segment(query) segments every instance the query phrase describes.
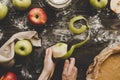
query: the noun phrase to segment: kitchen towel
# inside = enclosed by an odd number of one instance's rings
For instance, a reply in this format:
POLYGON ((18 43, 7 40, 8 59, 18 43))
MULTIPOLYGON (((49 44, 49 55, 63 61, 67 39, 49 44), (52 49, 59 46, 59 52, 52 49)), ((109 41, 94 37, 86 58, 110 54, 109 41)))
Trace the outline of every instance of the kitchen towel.
POLYGON ((14 49, 15 41, 17 40, 21 40, 25 39, 30 40, 33 46, 40 47, 41 45, 41 40, 38 36, 38 33, 35 31, 26 31, 22 32, 19 32, 13 35, 0 49, 0 66, 1 64, 6 66, 10 66, 14 64, 14 56, 15 54, 14 49))

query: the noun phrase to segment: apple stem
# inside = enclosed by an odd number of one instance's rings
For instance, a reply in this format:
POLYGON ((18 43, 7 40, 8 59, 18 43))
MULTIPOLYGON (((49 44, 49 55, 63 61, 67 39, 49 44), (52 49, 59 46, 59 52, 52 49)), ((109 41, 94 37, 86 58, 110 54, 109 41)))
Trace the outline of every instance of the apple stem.
POLYGON ((23 47, 20 48, 23 52, 24 48, 23 47))
POLYGON ((100 0, 97 1, 100 2, 100 0))
POLYGON ((37 15, 34 17, 38 18, 40 16, 37 15))

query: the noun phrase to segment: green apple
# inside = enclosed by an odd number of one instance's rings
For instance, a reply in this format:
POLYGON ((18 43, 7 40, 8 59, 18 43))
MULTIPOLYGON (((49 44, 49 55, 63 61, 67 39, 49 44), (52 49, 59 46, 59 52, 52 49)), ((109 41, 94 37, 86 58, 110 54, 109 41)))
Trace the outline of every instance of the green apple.
POLYGON ((30 8, 31 2, 31 0, 12 0, 12 3, 15 8, 19 10, 26 10, 29 6, 30 8))
POLYGON ((51 47, 53 53, 53 57, 56 58, 64 58, 65 54, 66 56, 67 50, 67 44, 63 43, 58 43, 54 45, 51 47))
POLYGON ((90 3, 94 8, 99 9, 104 8, 106 5, 107 7, 108 1, 109 0, 90 0, 90 3))
POLYGON ((23 56, 25 56, 29 55, 32 51, 32 45, 30 41, 28 40, 20 40, 16 42, 15 45, 14 49, 16 54, 23 56))
POLYGON ((8 12, 8 7, 5 5, 1 3, 0 4, 0 20, 4 19, 6 16, 8 12))

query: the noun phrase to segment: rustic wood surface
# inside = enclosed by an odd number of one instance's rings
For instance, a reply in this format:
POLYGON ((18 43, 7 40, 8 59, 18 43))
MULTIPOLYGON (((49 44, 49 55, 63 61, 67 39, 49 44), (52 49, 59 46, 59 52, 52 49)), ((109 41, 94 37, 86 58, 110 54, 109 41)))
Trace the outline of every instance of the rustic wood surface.
MULTIPOLYGON (((119 28, 120 27, 118 27, 114 29, 110 27, 110 26, 119 22, 119 16, 114 13, 110 10, 109 5, 105 8, 101 10, 96 10, 91 7, 89 3, 89 0, 73 0, 73 3, 68 10, 70 10, 70 12, 66 15, 61 11, 56 11, 52 9, 46 5, 44 6, 40 6, 39 2, 42 0, 32 0, 32 4, 30 8, 26 11, 22 12, 15 10, 13 6, 11 6, 11 2, 8 4, 7 5, 9 8, 9 12, 5 19, 1 21, 0 22, 0 46, 1 46, 14 34, 18 32, 32 30, 36 30, 38 33, 40 38, 42 39, 42 38, 46 39, 48 36, 48 38, 52 35, 46 35, 46 34, 50 34, 52 30, 53 29, 57 26, 61 26, 59 24, 57 25, 58 22, 61 22, 68 23, 69 19, 76 15, 82 15, 86 17, 88 19, 92 19, 89 17, 93 17, 97 16, 97 21, 99 17, 99 21, 97 22, 100 22, 102 26, 102 28, 98 29, 98 31, 93 30, 90 41, 83 46, 77 49, 75 49, 74 54, 71 56, 76 58, 76 65, 78 69, 78 80, 85 80, 86 75, 86 71, 88 67, 92 62, 94 57, 103 49, 110 44, 114 43, 116 41, 120 42, 119 37, 119 33, 120 35, 119 28), (48 16, 48 20, 46 25, 44 26, 37 26, 30 24, 30 23, 27 19, 27 13, 28 13, 30 9, 34 8, 35 7, 42 7, 46 12, 48 16), (46 29, 48 33, 44 34, 43 36, 43 34, 46 29), (107 36, 100 36, 104 34, 107 36), (65 21, 64 19, 65 17, 65 21)), ((15 64, 12 68, 8 69, 0 67, 0 74, 1 75, 8 71, 12 71, 16 73, 18 77, 18 80, 37 80, 37 79, 41 72, 43 65, 43 64, 45 49, 50 46, 49 44, 44 46, 45 43, 41 43, 44 45, 40 48, 34 48, 34 49, 31 55, 27 57, 22 57, 22 58, 16 55, 15 58, 16 63, 15 64)), ((59 62, 58 60, 56 67, 52 80, 61 80, 61 76, 64 60, 60 60, 59 62)), ((72 43, 70 40, 69 45, 70 45, 74 44, 74 40, 72 43)), ((52 38, 57 38, 53 36, 52 38)), ((120 24, 116 25, 119 26, 119 25, 120 24)))

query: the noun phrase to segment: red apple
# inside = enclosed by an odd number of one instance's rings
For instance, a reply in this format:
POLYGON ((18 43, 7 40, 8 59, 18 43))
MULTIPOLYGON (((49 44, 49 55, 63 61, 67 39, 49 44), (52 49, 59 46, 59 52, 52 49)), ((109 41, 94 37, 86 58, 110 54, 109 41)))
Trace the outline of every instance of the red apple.
POLYGON ((47 16, 45 12, 42 8, 34 8, 30 10, 28 14, 28 17, 31 23, 37 25, 44 25, 45 24, 47 20, 47 16))
POLYGON ((3 80, 17 80, 17 77, 15 73, 11 72, 7 72, 3 78, 3 80))

